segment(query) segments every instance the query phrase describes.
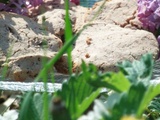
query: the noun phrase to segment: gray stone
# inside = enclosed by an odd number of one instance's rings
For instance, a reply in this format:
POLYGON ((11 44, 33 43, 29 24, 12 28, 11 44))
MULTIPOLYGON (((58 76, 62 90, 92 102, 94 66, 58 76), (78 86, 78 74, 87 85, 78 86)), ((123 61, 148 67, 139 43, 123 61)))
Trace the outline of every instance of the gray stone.
MULTIPOLYGON (((27 17, 11 13, 4 12, 0 12, 0 44, 0 72, 1 74, 5 65, 8 69, 6 76, 14 80, 23 81, 27 79, 32 78, 33 79, 39 72, 42 68, 42 59, 45 58, 49 59, 53 58, 62 46, 62 42, 59 38, 52 34, 46 31, 42 30, 40 26, 34 21, 31 19, 27 17)), ((60 62, 59 65, 61 65, 60 62)))
POLYGON ((15 58, 10 57, 8 60, 9 60, 9 62, 2 64, 2 68, 3 67, 7 66, 7 77, 11 78, 13 80, 19 81, 32 80, 37 76, 39 72, 42 68, 43 67, 42 62, 43 64, 44 60, 48 61, 49 60, 53 57, 54 57, 55 54, 52 52, 51 51, 49 56, 49 53, 47 53, 44 55, 43 53, 39 53, 39 54, 36 52, 32 54, 30 54, 19 56, 15 58))
POLYGON ((102 71, 118 70, 115 66, 118 62, 120 62, 124 60, 129 60, 131 61, 139 59, 142 55, 149 52, 152 53, 154 58, 157 58, 158 50, 159 52, 158 45, 156 39, 152 33, 142 30, 134 30, 126 28, 123 28, 117 25, 102 23, 93 23, 84 31, 82 33, 77 40, 75 44, 75 47, 72 52, 73 62, 74 64, 73 71, 75 71, 79 70, 80 64, 83 62, 80 60, 84 60, 87 63, 93 63, 102 71))

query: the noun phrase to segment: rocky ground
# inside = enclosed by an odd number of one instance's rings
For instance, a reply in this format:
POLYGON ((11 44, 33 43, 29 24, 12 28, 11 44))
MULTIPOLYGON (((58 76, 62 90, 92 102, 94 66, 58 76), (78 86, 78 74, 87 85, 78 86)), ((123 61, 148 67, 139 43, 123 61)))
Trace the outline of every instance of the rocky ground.
MULTIPOLYGON (((142 26, 137 17, 137 7, 136 0, 108 0, 101 9, 101 5, 105 2, 104 1, 96 2, 92 8, 88 8, 74 5, 75 4, 70 4, 70 15, 72 24, 73 32, 74 33, 78 32, 84 25, 90 22, 95 15, 98 15, 91 23, 86 30, 84 30, 75 43, 72 53, 73 61, 73 71, 76 72, 80 70, 80 65, 83 59, 87 63, 92 63, 96 65, 102 72, 114 70, 112 71, 117 71, 116 63, 125 60, 133 61, 138 59, 144 54, 149 52, 153 54, 153 58, 156 60, 158 57, 159 50, 159 46, 157 41, 155 37, 152 33, 142 29, 142 26), (99 15, 96 13, 100 9, 99 15)), ((32 81, 37 75, 42 68, 41 62, 44 57, 49 60, 55 56, 55 55, 64 44, 64 35, 65 23, 64 16, 65 18, 64 1, 62 0, 55 0, 57 1, 46 0, 45 4, 36 10, 38 14, 30 15, 33 17, 31 18, 12 13, 4 12, 0 12, 0 37, 1 35, 0 44, 0 73, 2 73, 4 67, 8 67, 7 73, 5 77, 13 81, 32 81), (44 50, 44 39, 47 49, 44 50)), ((54 65, 52 70, 63 75, 68 73, 67 64, 67 56, 63 55, 59 61, 54 65)))

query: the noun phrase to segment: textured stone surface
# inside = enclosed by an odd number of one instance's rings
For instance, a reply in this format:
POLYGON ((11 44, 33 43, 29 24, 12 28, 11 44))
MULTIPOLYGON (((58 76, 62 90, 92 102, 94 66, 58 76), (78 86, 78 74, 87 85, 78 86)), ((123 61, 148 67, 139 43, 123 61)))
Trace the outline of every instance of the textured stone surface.
POLYGON ((1 42, 0 47, 0 58, 8 56, 7 55, 7 51, 10 49, 11 52, 10 55, 16 57, 16 56, 25 54, 37 51, 43 51, 43 43, 47 45, 48 47, 48 51, 58 51, 62 44, 61 40, 52 34, 49 34, 47 31, 45 36, 44 34, 44 30, 41 29, 37 23, 27 17, 9 13, 3 12, 1 12, 0 15, 1 19, 0 20, 0 37, 1 35, 0 42, 1 42), (47 42, 44 42, 45 41, 47 42))
POLYGON ((74 64, 73 71, 75 71, 80 68, 79 67, 82 59, 87 63, 92 63, 96 65, 100 70, 105 71, 116 70, 115 64, 124 60, 133 60, 138 59, 144 54, 149 52, 153 53, 154 58, 156 58, 159 50, 158 49, 158 44, 156 40, 156 39, 152 33, 142 30, 134 30, 126 28, 122 28, 116 25, 103 23, 94 23, 91 25, 84 31, 82 33, 77 40, 75 44, 75 48, 73 49, 72 54, 74 64))
MULTIPOLYGON (((65 15, 64 0, 55 0, 57 1, 49 0, 43 0, 45 1, 44 5, 42 5, 39 9, 39 14, 37 18, 38 22, 38 23, 42 25, 42 17, 45 16, 46 20, 46 21, 43 25, 45 26, 46 30, 47 30, 54 34, 60 38, 64 35, 65 23, 65 15)), ((89 13, 91 9, 86 7, 80 6, 78 5, 77 7, 74 3, 70 2, 69 1, 70 8, 69 6, 70 11, 70 15, 73 31, 74 32, 78 31, 86 22, 86 18, 89 13)))
MULTIPOLYGON (((45 12, 45 13, 40 15, 36 18, 38 18, 38 23, 42 25, 42 27, 46 28, 46 30, 52 32, 50 33, 54 34, 60 38, 64 35, 65 23, 65 11, 64 9, 56 8, 50 11, 45 12), (43 21, 43 19, 45 16, 45 21, 43 21)), ((70 16, 73 27, 74 26, 76 18, 74 12, 70 10, 70 16)))
POLYGON ((76 32, 82 28, 83 26, 84 25, 88 22, 90 21, 86 21, 86 19, 88 15, 91 10, 91 8, 88 8, 80 6, 75 6, 77 7, 73 7, 73 11, 75 12, 76 17, 76 21, 74 27, 74 32, 76 32))
POLYGON ((47 61, 53 57, 54 57, 54 54, 52 53, 50 53, 50 56, 47 52, 46 56, 42 53, 35 53, 33 54, 29 54, 20 56, 16 58, 9 58, 9 62, 7 63, 2 64, 2 66, 6 66, 8 67, 7 76, 12 79, 18 81, 23 81, 32 79, 32 80, 37 76, 39 72, 42 68, 42 64, 45 58, 47 61))
MULTIPOLYGON (((103 22, 112 24, 119 25, 122 27, 128 27, 132 28, 136 27, 137 28, 141 28, 140 22, 138 21, 136 16, 137 6, 136 0, 111 0, 107 1, 100 11, 100 12, 94 21, 99 22, 103 22)), ((99 1, 101 2, 97 2, 92 8, 92 9, 89 14, 86 18, 86 21, 89 21, 96 13, 97 12, 104 1, 99 1)))
POLYGON ((34 21, 30 19, 27 17, 15 14, 8 13, 4 12, 0 12, 0 43, 0 73, 2 73, 2 68, 6 65, 8 65, 9 71, 8 69, 7 77, 10 77, 11 79, 23 81, 23 80, 28 79, 28 76, 32 78, 36 76, 41 69, 43 67, 39 64, 41 64, 41 60, 45 57, 50 58, 54 57, 56 52, 60 49, 62 45, 62 41, 54 35, 49 33, 49 32, 42 30, 38 24, 34 21), (5 60, 6 61, 10 62, 8 64, 4 64, 5 60), (43 47, 47 47, 46 51, 43 47))

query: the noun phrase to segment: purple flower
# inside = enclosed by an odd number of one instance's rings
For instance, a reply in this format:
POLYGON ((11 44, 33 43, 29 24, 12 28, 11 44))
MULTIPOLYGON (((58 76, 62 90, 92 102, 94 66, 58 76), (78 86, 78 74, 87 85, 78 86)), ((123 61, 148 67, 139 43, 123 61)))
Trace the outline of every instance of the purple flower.
POLYGON ((139 19, 142 23, 144 28, 152 32, 155 32, 160 26, 160 0, 138 0, 138 15, 139 19))
POLYGON ((43 0, 10 0, 8 4, 0 3, 0 11, 5 11, 17 13, 19 14, 28 15, 28 9, 32 7, 36 7, 42 4, 43 2, 43 0))

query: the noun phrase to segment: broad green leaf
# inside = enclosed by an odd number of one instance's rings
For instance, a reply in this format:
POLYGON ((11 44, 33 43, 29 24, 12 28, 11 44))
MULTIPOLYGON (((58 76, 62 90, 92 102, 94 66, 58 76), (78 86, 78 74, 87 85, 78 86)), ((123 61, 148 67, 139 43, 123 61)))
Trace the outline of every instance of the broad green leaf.
POLYGON ((118 64, 118 65, 120 69, 126 76, 131 82, 136 82, 144 80, 142 81, 147 82, 151 79, 152 76, 153 66, 154 61, 153 63, 152 55, 150 54, 146 54, 144 55, 143 55, 141 59, 139 60, 141 61, 133 61, 133 63, 129 62, 130 61, 125 61, 120 64, 118 64))
MULTIPOLYGON (((125 117, 126 116, 132 116, 134 118, 138 117, 136 115, 140 105, 146 92, 147 88, 142 82, 140 82, 136 84, 132 84, 129 90, 122 93, 117 93, 112 95, 108 97, 107 101, 106 102, 108 103, 102 103, 98 102, 98 106, 102 106, 100 107, 94 107, 94 115, 96 119, 96 117, 100 117, 102 118, 98 120, 120 120, 120 119, 125 117), (112 105, 109 105, 110 104, 112 105)), ((97 106, 97 104, 94 105, 97 106)), ((142 117, 141 115, 140 117, 142 117)))
POLYGON ((160 84, 155 86, 147 86, 142 82, 137 82, 139 83, 132 84, 128 92, 124 92, 119 94, 117 94, 114 96, 109 96, 109 97, 106 104, 106 110, 109 111, 110 111, 111 120, 117 120, 121 118, 126 115, 129 116, 134 116, 136 118, 142 118, 142 115, 150 102, 154 97, 160 93, 160 84), (115 98, 114 100, 112 99, 115 98))
POLYGON ((35 108, 38 114, 37 115, 41 118, 43 118, 43 98, 42 94, 36 93, 35 93, 32 99, 34 99, 32 101, 35 106, 35 108))
MULTIPOLYGON (((23 103, 24 102, 22 105, 26 105, 24 106, 27 108, 23 109, 22 110, 23 106, 21 106, 19 116, 19 120, 43 120, 43 114, 44 116, 43 111, 43 94, 37 93, 34 94, 33 92, 29 97, 29 99, 24 99, 23 103)), ((48 94, 48 99, 52 100, 51 99, 51 95, 48 94)), ((29 95, 28 93, 27 95, 29 95)), ((51 118, 50 116, 49 118, 51 118)))
POLYGON ((131 83, 130 82, 121 72, 117 73, 110 73, 112 72, 103 74, 102 73, 97 76, 93 74, 91 75, 92 79, 89 79, 88 82, 94 86, 99 87, 105 87, 109 89, 116 90, 114 91, 120 92, 127 91, 129 88, 131 83), (98 79, 100 80, 97 80, 98 79))
POLYGON ((125 91, 129 89, 130 85, 130 83, 128 79, 126 79, 126 77, 120 72, 118 73, 114 73, 110 76, 112 77, 108 79, 107 77, 103 79, 105 80, 104 81, 108 83, 108 84, 113 86, 117 89, 122 92, 123 91, 125 91))
POLYGON ((160 94, 160 84, 156 84, 158 85, 150 85, 146 92, 144 98, 143 96, 143 100, 142 100, 138 110, 137 112, 137 116, 141 116, 143 112, 147 107, 153 98, 159 94, 160 94))
POLYGON ((77 116, 83 115, 81 114, 90 106, 94 99, 95 101, 96 98, 99 94, 101 90, 102 89, 98 89, 98 90, 94 92, 88 97, 84 100, 83 99, 82 104, 78 105, 78 111, 77 116), (82 110, 82 108, 83 108, 83 109, 82 110))
POLYGON ((38 112, 34 103, 33 102, 33 93, 30 92, 30 94, 26 94, 27 96, 25 97, 29 99, 24 99, 24 100, 20 109, 19 115, 18 119, 21 120, 41 120, 40 117, 39 113, 38 112), (24 107, 25 105, 25 109, 24 107))
POLYGON ((112 109, 111 111, 113 118, 111 119, 117 120, 121 118, 122 116, 127 115, 132 115, 136 116, 137 111, 139 110, 139 105, 141 104, 141 100, 142 101, 144 96, 147 89, 145 85, 144 87, 144 84, 140 82, 137 84, 133 84, 130 88, 128 92, 121 93, 121 95, 119 99, 118 98, 116 103, 115 101, 115 104, 112 109))
POLYGON ((60 95, 65 102, 66 106, 66 107, 69 111, 71 117, 72 115, 72 119, 75 120, 81 115, 85 112, 85 111, 91 104, 94 100, 100 93, 100 91, 101 89, 96 88, 89 84, 87 82, 88 79, 92 79, 91 76, 93 74, 97 74, 98 72, 96 68, 95 70, 95 66, 88 66, 87 68, 86 64, 83 63, 82 66, 82 72, 78 75, 72 75, 68 82, 63 83, 62 90, 58 91, 57 94, 59 97, 60 95))

